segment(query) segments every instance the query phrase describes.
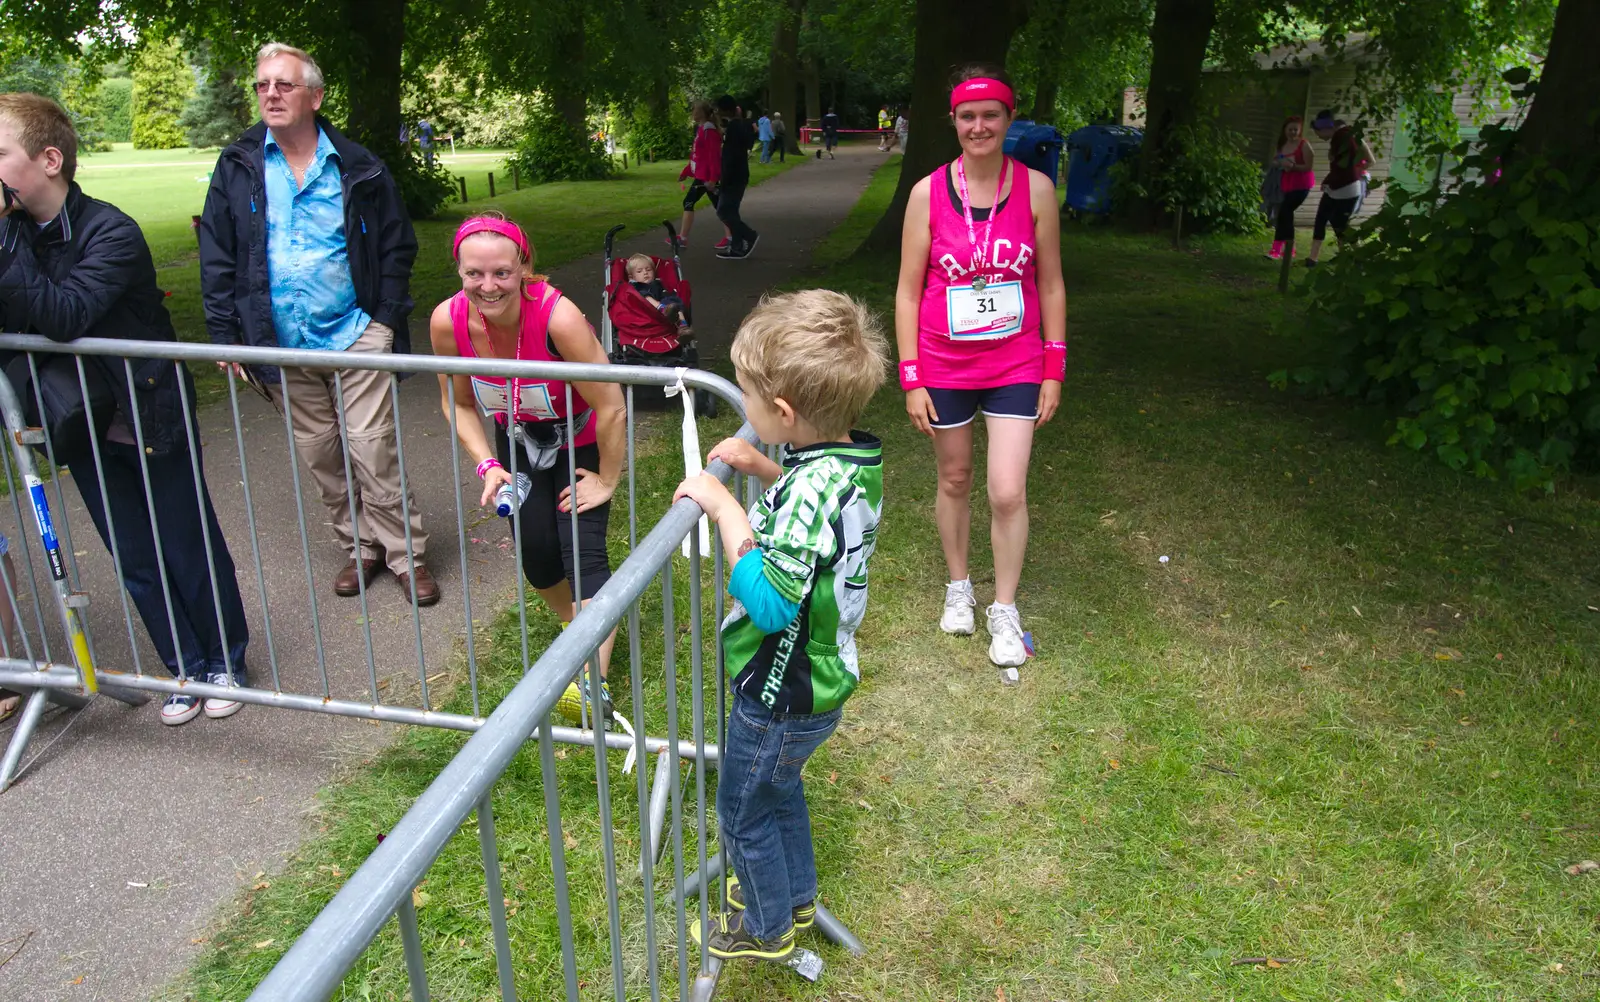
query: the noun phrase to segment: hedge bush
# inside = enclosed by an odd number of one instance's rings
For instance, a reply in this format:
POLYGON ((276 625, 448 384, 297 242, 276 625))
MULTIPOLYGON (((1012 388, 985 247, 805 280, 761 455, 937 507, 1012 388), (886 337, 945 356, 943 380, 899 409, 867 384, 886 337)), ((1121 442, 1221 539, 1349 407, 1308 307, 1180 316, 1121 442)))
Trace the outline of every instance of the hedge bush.
POLYGON ((1112 168, 1112 205, 1154 203, 1170 216, 1182 208, 1184 232, 1258 233, 1264 228, 1260 191, 1263 174, 1263 165, 1237 152, 1248 145, 1245 137, 1207 122, 1175 128, 1166 140, 1163 168, 1147 186, 1138 177, 1138 155, 1122 160, 1112 168))
POLYGON ((1316 271, 1306 286, 1305 330, 1331 340, 1338 353, 1335 363, 1272 373, 1271 381, 1341 392, 1383 405, 1394 415, 1390 443, 1430 451, 1451 468, 1508 480, 1517 488, 1553 488, 1554 477, 1578 464, 1593 465, 1600 452, 1600 386, 1595 383, 1600 346, 1600 160, 1558 168, 1542 157, 1515 156, 1512 132, 1490 128, 1476 153, 1463 143, 1452 151, 1465 160, 1443 183, 1415 195, 1391 188, 1384 208, 1362 228, 1362 237, 1316 271))
POLYGON ((539 109, 529 116, 526 133, 506 162, 507 168, 516 167, 522 178, 535 182, 602 179, 612 174, 613 164, 601 141, 590 136, 577 134, 564 119, 549 110, 539 109))

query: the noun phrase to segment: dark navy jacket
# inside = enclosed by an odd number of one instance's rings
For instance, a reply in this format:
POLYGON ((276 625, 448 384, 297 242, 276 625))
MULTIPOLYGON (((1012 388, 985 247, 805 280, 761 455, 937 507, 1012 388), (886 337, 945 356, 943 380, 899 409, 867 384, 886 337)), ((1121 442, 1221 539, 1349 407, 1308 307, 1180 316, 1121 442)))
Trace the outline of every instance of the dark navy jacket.
MULTIPOLYGON (((0 323, 5 331, 38 334, 62 343, 84 337, 173 342, 177 339, 146 241, 135 220, 108 203, 86 196, 74 181, 59 215, 41 228, 20 208, 0 222, 0 323)), ((130 388, 121 358, 84 356, 85 369, 98 369, 115 393, 119 410, 125 415, 138 414, 147 449, 155 456, 187 450, 187 438, 182 418, 185 412, 179 381, 181 371, 190 402, 194 400, 192 380, 186 368, 167 360, 130 358, 134 382, 130 388)))
MULTIPOLYGON (((214 343, 279 347, 272 315, 268 266, 264 148, 267 126, 259 121, 221 153, 211 179, 199 230, 201 278, 208 334, 214 343)), ((416 237, 391 173, 374 154, 346 138, 320 116, 317 121, 339 154, 348 258, 358 305, 377 322, 394 330, 394 353, 410 353, 407 318, 414 305, 409 293, 409 280, 417 248, 416 237)))

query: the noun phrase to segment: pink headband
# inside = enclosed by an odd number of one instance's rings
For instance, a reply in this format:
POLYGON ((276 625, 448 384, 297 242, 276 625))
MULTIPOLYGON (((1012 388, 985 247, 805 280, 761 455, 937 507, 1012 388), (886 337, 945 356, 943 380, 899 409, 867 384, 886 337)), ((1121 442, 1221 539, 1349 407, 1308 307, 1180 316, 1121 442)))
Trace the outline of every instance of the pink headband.
POLYGON ((459 261, 459 248, 464 239, 477 233, 488 232, 500 235, 512 241, 517 247, 524 261, 531 259, 531 253, 526 237, 517 225, 507 220, 484 217, 475 217, 464 221, 458 229, 453 241, 453 257, 459 261))
POLYGON ((998 100, 1010 111, 1015 111, 1015 99, 1012 89, 1000 80, 980 77, 967 80, 957 85, 951 92, 950 106, 952 113, 960 103, 985 100, 998 100))

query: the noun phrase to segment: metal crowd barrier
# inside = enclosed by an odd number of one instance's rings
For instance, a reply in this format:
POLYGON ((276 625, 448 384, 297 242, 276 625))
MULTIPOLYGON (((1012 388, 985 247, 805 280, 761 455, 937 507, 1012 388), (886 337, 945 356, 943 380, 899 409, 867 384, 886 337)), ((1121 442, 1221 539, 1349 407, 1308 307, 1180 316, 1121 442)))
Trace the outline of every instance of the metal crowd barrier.
MULTIPOLYGON (((20 403, 8 380, 0 376, 0 411, 12 442, 7 470, 33 616, 27 625, 8 570, 0 563, 22 650, 0 648, 0 684, 29 693, 26 710, 0 770, 0 785, 14 780, 23 750, 48 702, 80 707, 94 691, 129 702, 178 691, 258 705, 476 732, 252 994, 252 1000, 326 999, 394 916, 413 1002, 429 998, 422 934, 412 894, 466 819, 476 811, 488 916, 502 1001, 519 997, 491 796, 523 744, 537 737, 556 926, 560 937, 560 984, 543 993, 577 1002, 581 976, 592 986, 601 975, 579 967, 555 744, 577 744, 594 749, 594 796, 576 809, 597 812, 602 844, 606 930, 583 929, 588 944, 605 940, 614 998, 672 995, 680 999, 710 999, 722 967, 702 946, 696 957, 686 932, 691 908, 703 924, 724 902, 726 858, 714 835, 714 769, 724 733, 728 696, 716 629, 724 614, 725 558, 713 533, 709 567, 694 529, 702 513, 692 501, 678 501, 640 541, 634 387, 685 387, 714 394, 742 414, 739 391, 720 377, 695 370, 238 348, 86 339, 65 344, 19 335, 0 335, 0 350, 73 355, 86 394, 82 356, 139 357, 208 364, 219 362, 388 371, 398 434, 404 437, 398 379, 401 373, 474 374, 619 382, 626 385, 628 555, 597 595, 539 656, 531 649, 521 556, 503 562, 517 600, 523 676, 487 715, 480 692, 466 512, 476 507, 475 482, 464 498, 453 405, 449 434, 460 565, 470 714, 437 709, 422 641, 424 612, 408 609, 415 650, 416 703, 387 698, 373 650, 372 611, 363 585, 359 633, 331 637, 327 603, 355 601, 323 597, 312 569, 312 538, 288 416, 281 420, 298 522, 291 539, 267 538, 257 524, 261 478, 251 479, 250 458, 261 441, 253 417, 276 418, 267 405, 242 396, 230 369, 227 402, 252 559, 237 561, 240 578, 252 575, 260 594, 259 615, 249 616, 270 662, 271 686, 223 687, 146 671, 115 545, 110 552, 117 574, 90 580, 77 560, 62 477, 41 478, 33 467, 36 448, 55 466, 53 445, 41 430, 24 428, 20 403), (599 646, 625 623, 635 734, 553 725, 550 714, 571 679, 587 666, 591 688, 599 686, 599 646), (638 820, 637 902, 623 914, 610 764, 615 754, 654 765, 633 777, 638 820), (102 607, 117 593, 132 664, 106 654, 123 636, 88 616, 90 590, 102 607), (269 601, 268 575, 286 564, 304 567, 305 604, 269 601), (660 582, 660 664, 646 664, 642 608, 654 582, 660 582), (315 636, 314 650, 292 650, 274 640, 275 617, 306 615, 315 636), (43 543, 59 625, 49 628, 31 548, 43 543), (348 692, 329 664, 365 654, 365 687, 348 692), (671 847, 671 880, 658 889, 658 862, 671 847), (664 737, 645 734, 646 710, 663 720, 664 737), (689 538, 687 574, 674 569, 675 552, 689 538), (17 480, 24 484, 35 517, 26 519, 17 480), (678 944, 671 964, 660 957, 667 942, 678 944), (692 767, 692 788, 681 772, 685 760, 692 767)), ((859 956, 863 946, 832 914, 819 905, 816 926, 828 939, 859 956)), ((809 950, 797 949, 788 966, 815 981, 823 961, 809 950)), ((201 485, 200 443, 191 427, 188 441, 197 496, 201 485)), ((219 513, 227 502, 213 465, 208 477, 219 513)), ((404 446, 400 458, 403 494, 411 495, 404 446)), ((78 544, 86 554, 98 541, 79 527, 78 544)), ((727 483, 733 471, 719 461, 711 471, 727 483)), ((524 910, 521 921, 548 921, 549 915, 524 910)), ((137 439, 144 441, 137 414, 129 416, 137 439)), ((386 677, 410 676, 404 664, 386 677)))

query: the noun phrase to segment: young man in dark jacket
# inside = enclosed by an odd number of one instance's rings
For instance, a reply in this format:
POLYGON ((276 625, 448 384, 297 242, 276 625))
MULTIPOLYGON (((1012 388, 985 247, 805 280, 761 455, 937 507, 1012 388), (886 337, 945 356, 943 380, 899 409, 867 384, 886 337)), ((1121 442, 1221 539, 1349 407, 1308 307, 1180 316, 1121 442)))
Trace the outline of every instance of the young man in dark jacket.
POLYGON ((716 100, 716 107, 725 129, 722 144, 722 174, 718 193, 717 214, 731 232, 730 246, 717 252, 720 258, 738 260, 749 256, 758 241, 758 233, 742 220, 739 210, 750 179, 748 155, 755 142, 755 133, 739 107, 730 96, 724 95, 716 100))
MULTIPOLYGON (((96 528, 109 550, 114 533, 123 582, 166 668, 175 675, 222 685, 245 685, 248 629, 231 558, 202 475, 197 478, 189 454, 189 432, 199 433, 182 394, 193 402, 193 383, 187 368, 169 361, 131 358, 131 387, 121 358, 84 357, 85 376, 112 389, 115 413, 94 415, 110 424, 96 433, 101 469, 96 471, 93 445, 56 450, 57 460, 68 465, 96 528), (208 539, 214 557, 209 570, 205 556, 208 539), (151 535, 152 517, 160 536, 151 535)), ((115 207, 84 195, 75 181, 77 138, 69 118, 53 101, 33 94, 0 94, 0 174, 11 200, 0 214, 0 318, 5 330, 39 334, 61 343, 85 337, 171 342, 176 339, 146 242, 136 223, 115 207)), ((161 708, 162 723, 183 724, 202 711, 200 698, 173 694, 161 708)), ((230 699, 206 699, 203 711, 212 718, 232 715, 242 704, 230 699)), ((29 367, 20 356, 7 369, 20 393, 29 367)), ((55 356, 39 354, 35 362, 42 367, 55 356)))
MULTIPOLYGON (((222 153, 213 173, 200 225, 201 281, 209 334, 214 342, 354 353, 409 353, 409 276, 418 245, 392 176, 380 159, 342 135, 317 114, 323 99, 322 71, 305 51, 272 42, 259 50, 255 86, 262 119, 222 153)), ((389 374, 369 369, 340 369, 346 432, 341 435, 335 369, 287 368, 281 374, 297 448, 331 514, 332 528, 350 560, 333 582, 336 595, 357 596, 387 564, 407 599, 426 606, 439 601, 439 588, 424 562, 427 540, 416 503, 409 503, 410 558, 389 374), (347 451, 357 506, 352 510, 345 475, 347 451)))

